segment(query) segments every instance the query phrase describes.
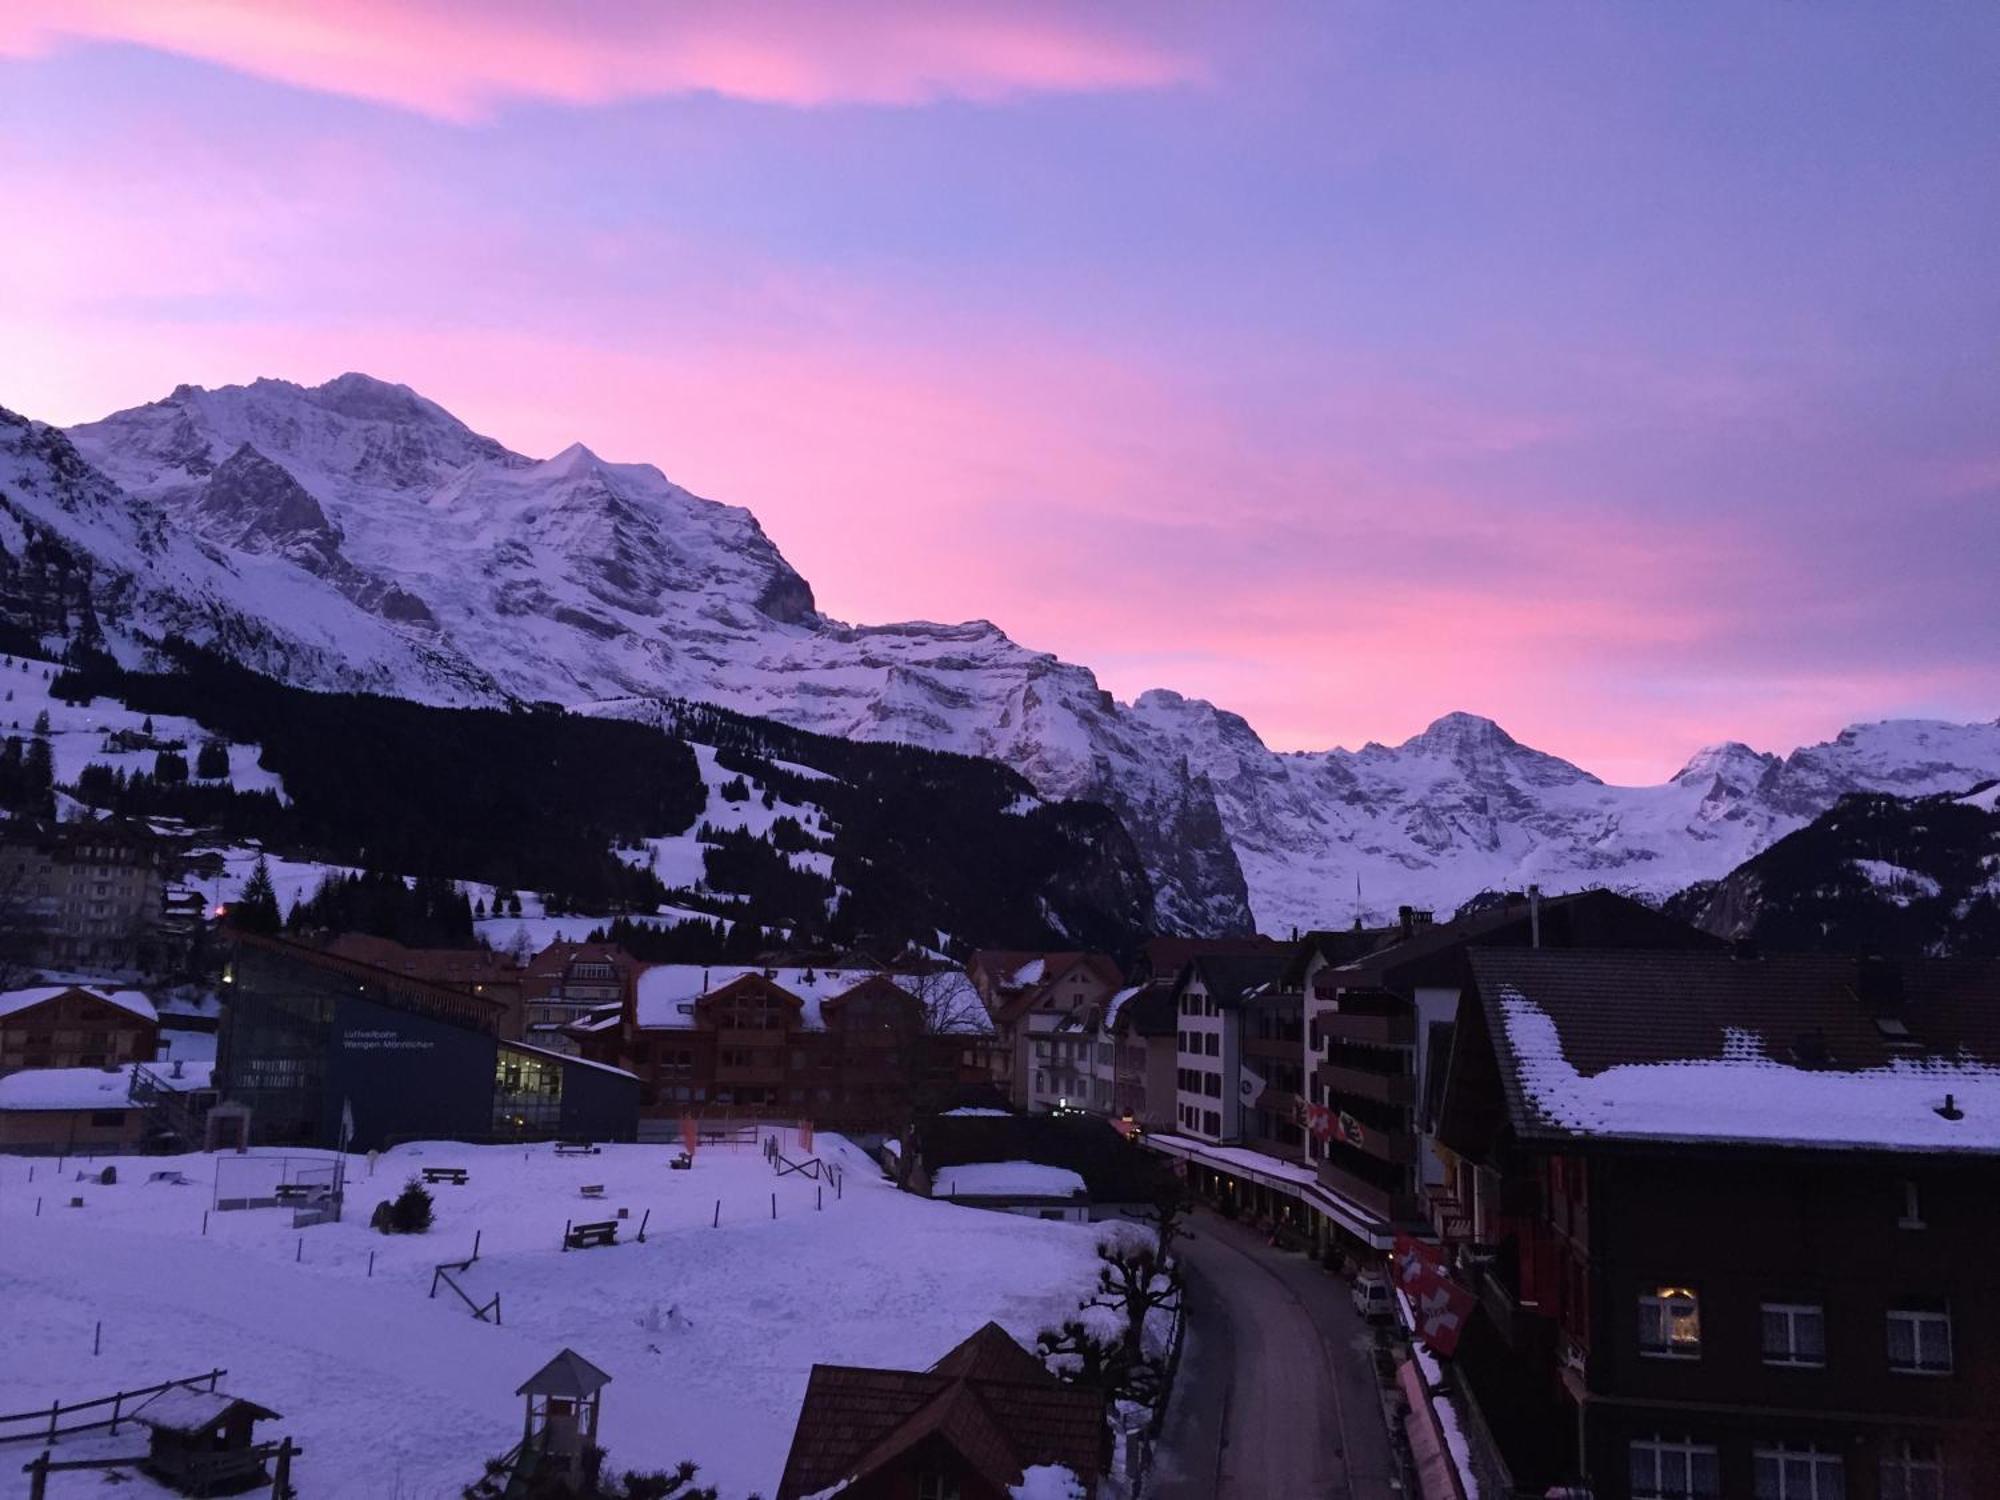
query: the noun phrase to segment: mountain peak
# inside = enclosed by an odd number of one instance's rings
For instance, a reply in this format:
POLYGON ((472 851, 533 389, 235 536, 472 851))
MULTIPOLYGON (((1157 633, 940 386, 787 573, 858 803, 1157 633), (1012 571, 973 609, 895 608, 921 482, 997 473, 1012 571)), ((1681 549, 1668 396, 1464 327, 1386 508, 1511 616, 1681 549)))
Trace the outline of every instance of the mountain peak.
POLYGON ((1753 784, 1778 762, 1776 757, 1756 750, 1743 742, 1731 740, 1708 745, 1698 750, 1672 779, 1676 782, 1685 782, 1717 776, 1737 778, 1753 784))
POLYGON ((1428 749, 1447 754, 1480 749, 1503 750, 1517 747, 1518 743, 1492 719, 1463 711, 1453 711, 1440 716, 1421 733, 1404 742, 1403 749, 1428 749))

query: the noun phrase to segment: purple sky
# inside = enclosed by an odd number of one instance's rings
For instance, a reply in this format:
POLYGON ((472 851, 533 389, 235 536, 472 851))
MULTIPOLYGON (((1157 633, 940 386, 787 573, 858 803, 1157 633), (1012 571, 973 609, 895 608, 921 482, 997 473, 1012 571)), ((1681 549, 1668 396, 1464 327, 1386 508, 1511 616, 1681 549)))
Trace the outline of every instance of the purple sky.
POLYGON ((1614 779, 1656 778, 1723 736, 1783 750, 1861 717, 2000 713, 2000 8, 1869 5, 786 5, 0 0, 0 405, 68 423, 196 384, 275 375, 314 383, 350 367, 409 383, 511 446, 545 455, 577 439, 754 510, 834 615, 860 620, 991 617, 1023 642, 1090 664, 1121 697, 1160 684, 1216 700, 1289 749, 1403 737, 1443 710, 1466 707, 1614 779))

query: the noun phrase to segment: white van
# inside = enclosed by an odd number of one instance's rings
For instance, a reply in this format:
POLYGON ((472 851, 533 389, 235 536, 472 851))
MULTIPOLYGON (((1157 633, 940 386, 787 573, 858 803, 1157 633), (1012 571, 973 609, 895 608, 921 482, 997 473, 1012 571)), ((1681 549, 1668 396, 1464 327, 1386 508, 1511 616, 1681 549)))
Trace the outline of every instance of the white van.
POLYGON ((1387 1318, 1393 1315, 1393 1291, 1386 1273, 1378 1268, 1366 1268, 1357 1273, 1351 1288, 1354 1308, 1366 1318, 1387 1318))

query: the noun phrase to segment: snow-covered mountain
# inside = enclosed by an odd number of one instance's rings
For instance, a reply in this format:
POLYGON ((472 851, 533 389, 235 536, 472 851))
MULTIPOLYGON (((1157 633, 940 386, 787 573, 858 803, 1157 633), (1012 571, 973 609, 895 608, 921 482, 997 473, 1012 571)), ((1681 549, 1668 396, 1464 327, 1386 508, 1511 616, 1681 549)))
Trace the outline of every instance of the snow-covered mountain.
POLYGON ((900 740, 997 759, 1017 768, 1046 796, 1102 799, 1119 811, 1153 874, 1164 928, 1217 931, 1347 923, 1356 904, 1373 916, 1402 903, 1445 909, 1483 889, 1538 882, 1551 891, 1597 882, 1656 896, 1723 873, 1851 790, 1946 791, 2000 774, 2000 726, 1896 723, 1860 727, 1782 760, 1731 744, 1704 751, 1665 786, 1621 789, 1514 741, 1488 720, 1452 713, 1401 746, 1280 755, 1236 715, 1165 690, 1119 705, 1087 669, 1019 645, 990 623, 851 626, 828 618, 749 512, 690 495, 649 465, 609 463, 577 445, 545 461, 512 453, 407 388, 351 374, 312 389, 270 379, 211 391, 184 386, 155 403, 62 434, 12 418, 0 426, 0 545, 16 547, 23 518, 46 526, 95 563, 92 593, 107 632, 179 630, 297 682, 361 686, 430 701, 552 700, 606 714, 645 716, 660 696, 695 698, 841 737, 900 740))

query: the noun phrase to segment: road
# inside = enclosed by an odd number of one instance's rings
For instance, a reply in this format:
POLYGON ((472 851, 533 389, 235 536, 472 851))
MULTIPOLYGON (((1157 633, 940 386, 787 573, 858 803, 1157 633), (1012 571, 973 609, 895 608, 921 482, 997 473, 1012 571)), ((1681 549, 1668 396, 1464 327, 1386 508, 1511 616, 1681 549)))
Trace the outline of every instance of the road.
POLYGON ((1347 1286, 1301 1255, 1274 1250, 1256 1233, 1205 1211, 1193 1220, 1194 1237, 1179 1244, 1188 1282, 1188 1338, 1148 1494, 1154 1500, 1384 1500, 1393 1495, 1394 1458, 1380 1413, 1366 1327, 1348 1299, 1347 1286))

